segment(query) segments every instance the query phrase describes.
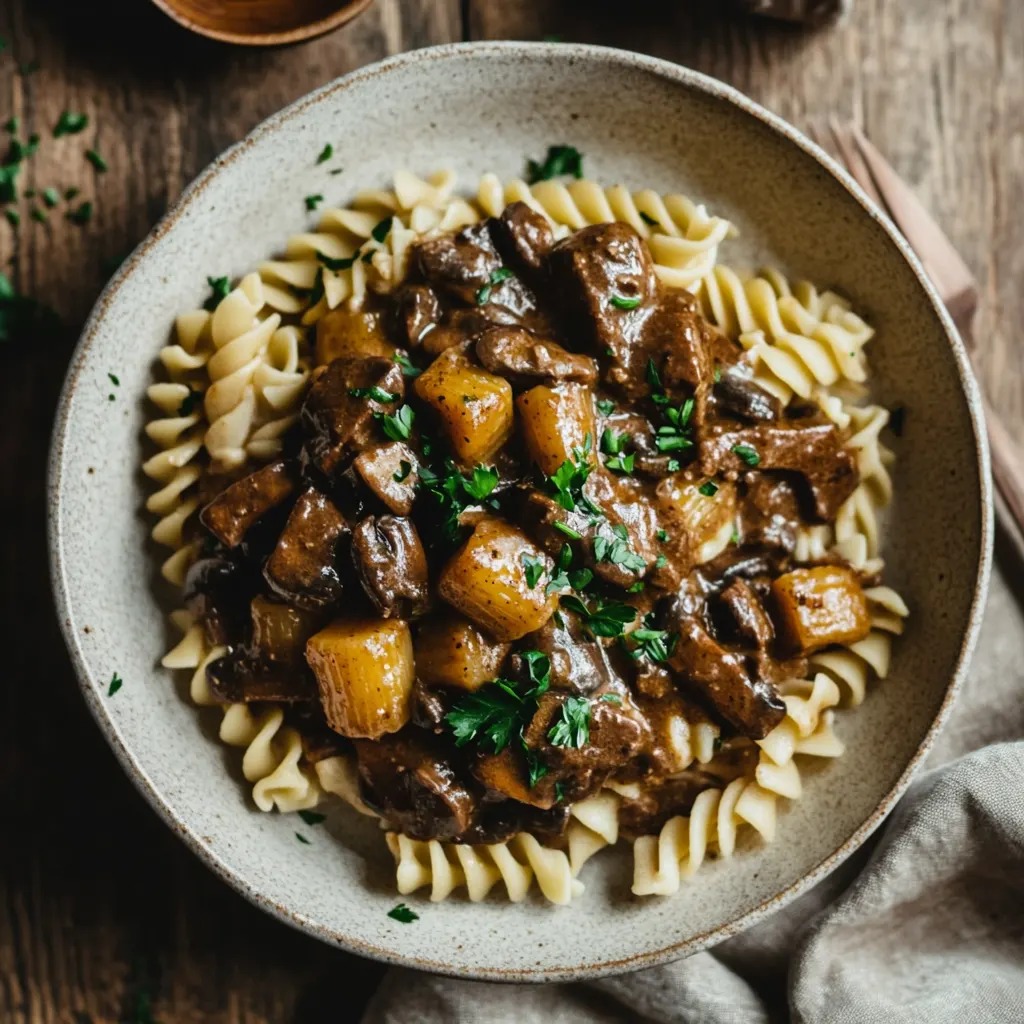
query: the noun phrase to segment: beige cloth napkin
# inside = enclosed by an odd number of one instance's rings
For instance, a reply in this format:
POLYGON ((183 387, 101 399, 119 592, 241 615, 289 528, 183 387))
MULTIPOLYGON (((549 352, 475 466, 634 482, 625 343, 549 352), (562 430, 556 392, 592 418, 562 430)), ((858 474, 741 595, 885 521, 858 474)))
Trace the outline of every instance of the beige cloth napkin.
POLYGON ((1024 587, 1024 574, 1016 551, 1003 542, 993 579, 983 630, 967 684, 921 775, 872 843, 809 893, 756 927, 712 949, 667 966, 584 984, 533 986, 458 981, 399 969, 390 970, 367 1010, 363 1024, 402 1024, 406 1022, 474 1024, 604 1024, 613 1020, 675 1024, 759 1024, 790 1019, 808 1024, 1024 1024, 1024 611, 1010 588, 1011 580, 1024 587))

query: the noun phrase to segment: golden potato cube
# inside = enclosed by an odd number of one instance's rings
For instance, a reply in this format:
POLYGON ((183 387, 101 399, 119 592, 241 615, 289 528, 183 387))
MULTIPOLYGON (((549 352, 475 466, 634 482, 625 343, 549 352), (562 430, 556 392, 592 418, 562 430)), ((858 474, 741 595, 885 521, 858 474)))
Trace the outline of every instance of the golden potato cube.
POLYGON ((440 596, 500 642, 513 641, 539 628, 551 617, 558 602, 557 594, 546 595, 540 582, 532 588, 527 584, 523 556, 544 560, 543 553, 519 530, 500 520, 489 518, 481 521, 467 541, 450 559, 442 571, 437 588, 440 596))
POLYGON ((449 349, 437 358, 415 382, 415 391, 420 398, 432 407, 455 455, 465 465, 477 465, 490 459, 508 440, 513 426, 513 398, 511 386, 507 381, 474 365, 458 349, 449 349))
POLYGON ((462 616, 455 613, 447 613, 429 618, 420 625, 415 644, 417 676, 425 684, 457 687, 471 691, 496 678, 510 648, 510 644, 498 642, 462 616))
POLYGON ((561 384, 553 387, 539 385, 521 394, 516 402, 525 443, 532 459, 544 474, 551 476, 567 461, 573 460, 575 449, 584 450, 588 435, 591 441, 588 461, 596 461, 597 440, 591 391, 587 386, 576 384, 561 384))
POLYGON ((735 527, 736 507, 736 489, 733 483, 719 479, 712 481, 716 488, 713 494, 702 494, 700 488, 710 481, 702 476, 694 477, 686 471, 665 478, 658 484, 655 494, 655 505, 660 523, 669 536, 662 549, 669 561, 680 565, 684 573, 691 567, 711 560, 728 546, 735 527))
POLYGON ((372 356, 390 358, 394 356, 397 347, 388 340, 384 330, 382 313, 376 312, 354 311, 341 306, 329 312, 317 323, 315 357, 316 365, 325 365, 338 358, 347 357, 372 356))
POLYGON ((310 638, 306 646, 306 660, 318 680, 321 700, 328 723, 335 731, 350 738, 376 739, 386 733, 397 732, 410 718, 410 697, 415 675, 413 643, 407 622, 397 619, 338 619, 310 638))
POLYGON ((258 595, 251 602, 252 645, 270 662, 289 663, 300 662, 307 642, 324 618, 316 612, 303 609, 258 595))
POLYGON ((779 640, 789 654, 806 655, 830 645, 853 643, 864 638, 870 630, 870 619, 865 595, 856 574, 845 567, 826 565, 812 568, 800 568, 783 575, 772 582, 773 616, 779 640))

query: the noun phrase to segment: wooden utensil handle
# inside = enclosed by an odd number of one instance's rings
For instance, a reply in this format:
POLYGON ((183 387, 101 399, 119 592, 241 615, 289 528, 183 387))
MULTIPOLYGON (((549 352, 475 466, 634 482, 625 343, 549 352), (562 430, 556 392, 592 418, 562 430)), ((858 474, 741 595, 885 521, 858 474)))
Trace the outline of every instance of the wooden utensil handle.
POLYGON ((1018 455, 1012 438, 998 415, 986 400, 985 411, 991 455, 993 478, 1018 529, 1024 536, 1024 465, 1018 455))

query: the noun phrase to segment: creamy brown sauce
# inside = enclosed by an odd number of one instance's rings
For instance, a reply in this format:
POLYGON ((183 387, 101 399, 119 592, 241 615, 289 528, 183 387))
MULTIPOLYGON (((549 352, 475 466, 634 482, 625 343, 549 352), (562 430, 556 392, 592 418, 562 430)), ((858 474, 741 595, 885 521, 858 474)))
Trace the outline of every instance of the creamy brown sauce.
POLYGON ((697 793, 752 769, 756 745, 785 715, 776 685, 805 671, 808 652, 867 633, 862 581, 844 564, 793 569, 797 530, 805 523, 830 521, 858 483, 856 462, 838 429, 813 409, 783 408, 753 382, 737 347, 706 323, 693 296, 661 287, 644 241, 624 223, 590 226, 556 244, 545 219, 515 203, 501 217, 420 244, 402 289, 359 312, 331 311, 317 327, 318 365, 285 457, 213 493, 201 516, 208 555, 189 572, 185 598, 228 655, 210 666, 211 687, 220 700, 283 703, 311 761, 341 753, 357 758, 365 801, 394 829, 418 837, 482 843, 527 830, 552 838, 564 832, 570 805, 612 780, 641 783, 641 796, 622 805, 624 831, 640 835, 690 807, 697 793), (708 765, 683 764, 673 735, 680 719, 719 725, 724 747, 708 765))

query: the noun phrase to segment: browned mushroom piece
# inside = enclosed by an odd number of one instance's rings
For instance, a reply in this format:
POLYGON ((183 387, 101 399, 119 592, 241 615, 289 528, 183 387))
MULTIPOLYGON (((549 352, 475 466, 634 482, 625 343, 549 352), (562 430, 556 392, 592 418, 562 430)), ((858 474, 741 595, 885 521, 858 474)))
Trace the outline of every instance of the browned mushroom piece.
POLYGON ((523 202, 515 202, 507 205, 500 217, 491 222, 491 234, 506 263, 523 272, 537 274, 545 268, 546 257, 554 244, 554 233, 547 218, 523 202))
POLYGON ((409 618, 424 614, 431 606, 426 557, 414 525, 408 518, 385 515, 368 517, 356 526, 352 535, 352 556, 358 576, 368 597, 383 618, 409 618))
POLYGON ((593 385, 597 378, 597 367, 595 362, 587 356, 571 353, 553 341, 546 340, 523 328, 508 326, 494 326, 481 333, 476 340, 475 352, 482 365, 491 372, 504 377, 515 387, 526 388, 539 381, 567 381, 593 385))
POLYGON ((424 336, 440 322, 442 317, 442 306, 434 290, 428 286, 419 284, 406 284, 397 290, 394 297, 394 320, 396 332, 401 344, 409 348, 414 348, 420 345, 424 336))
POLYGON ((397 515, 408 516, 412 510, 418 479, 419 460, 410 446, 402 442, 390 442, 372 445, 355 458, 353 465, 360 477, 381 502, 397 515))
POLYGON ((199 520, 227 549, 237 548, 243 541, 247 533, 263 516, 289 499, 296 489, 294 469, 283 460, 269 464, 229 486, 202 510, 199 520))

